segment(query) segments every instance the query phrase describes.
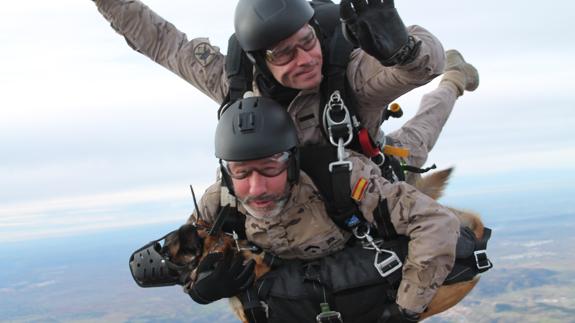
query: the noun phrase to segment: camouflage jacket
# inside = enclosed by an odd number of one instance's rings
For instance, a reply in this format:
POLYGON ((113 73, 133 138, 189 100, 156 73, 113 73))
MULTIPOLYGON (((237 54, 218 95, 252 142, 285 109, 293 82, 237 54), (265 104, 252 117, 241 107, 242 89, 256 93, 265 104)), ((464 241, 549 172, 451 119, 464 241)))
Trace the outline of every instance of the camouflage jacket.
MULTIPOLYGON (((398 293, 397 303, 403 307, 418 312, 423 311, 452 268, 455 256, 456 243, 459 233, 459 221, 452 212, 406 183, 390 183, 381 176, 378 167, 362 155, 352 152, 349 159, 353 164, 351 183, 352 187, 363 178, 368 184, 359 199, 358 204, 366 220, 373 222, 373 212, 382 199, 387 198, 392 223, 398 233, 410 237, 408 254, 403 267, 403 276, 398 293)), ((307 174, 302 172, 299 181, 293 186, 291 196, 280 215, 272 218, 260 219, 250 216, 242 206, 238 204, 238 210, 246 215, 246 232, 248 239, 264 249, 283 258, 311 259, 321 257, 342 249, 351 234, 342 230, 334 224, 327 213, 320 193, 307 174)), ((199 207, 202 218, 208 222, 214 222, 220 204, 221 194, 221 184, 217 182, 208 188, 201 200, 199 207)), ((197 217, 195 212, 190 219, 197 217)))

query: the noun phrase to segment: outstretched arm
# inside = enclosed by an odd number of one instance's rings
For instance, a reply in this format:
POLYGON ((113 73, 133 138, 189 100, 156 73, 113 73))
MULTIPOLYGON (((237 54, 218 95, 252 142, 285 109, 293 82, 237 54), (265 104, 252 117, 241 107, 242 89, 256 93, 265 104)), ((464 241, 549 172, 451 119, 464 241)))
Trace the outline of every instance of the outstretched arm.
POLYGON ((95 0, 98 10, 117 32, 122 35, 133 49, 141 53, 178 75, 218 103, 222 102, 227 92, 228 85, 224 70, 224 55, 220 53, 219 48, 211 45, 207 38, 196 38, 188 41, 186 34, 178 30, 175 26, 158 15, 141 2, 137 0, 95 0))

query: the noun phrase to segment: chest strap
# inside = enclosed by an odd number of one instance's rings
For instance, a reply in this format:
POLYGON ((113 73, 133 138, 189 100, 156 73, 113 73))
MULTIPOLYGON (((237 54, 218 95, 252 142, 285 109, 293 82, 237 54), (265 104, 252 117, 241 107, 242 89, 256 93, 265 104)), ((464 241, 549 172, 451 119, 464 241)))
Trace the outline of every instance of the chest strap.
POLYGON ((318 189, 325 202, 326 210, 332 220, 342 229, 349 231, 363 220, 363 216, 358 206, 351 197, 351 185, 350 181, 351 171, 351 163, 333 163, 338 160, 337 148, 332 146, 313 145, 300 148, 300 166, 303 171, 308 174, 318 189))

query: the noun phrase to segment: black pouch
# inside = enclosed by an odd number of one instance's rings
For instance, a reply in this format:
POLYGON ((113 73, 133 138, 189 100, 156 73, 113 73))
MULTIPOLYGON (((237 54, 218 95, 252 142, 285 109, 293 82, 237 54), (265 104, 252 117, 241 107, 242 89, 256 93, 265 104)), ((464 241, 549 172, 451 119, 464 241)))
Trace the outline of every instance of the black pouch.
MULTIPOLYGON (((287 261, 283 265, 262 278, 259 283, 263 292, 258 296, 268 304, 269 312, 269 322, 316 322, 316 316, 321 312, 320 303, 327 302, 332 310, 340 313, 344 322, 375 322, 382 312, 385 304, 394 301, 397 288, 401 279, 401 268, 395 270, 384 278, 374 266, 375 250, 366 249, 360 246, 353 246, 323 258, 312 261, 287 261)), ((405 239, 383 243, 379 247, 383 249, 393 250, 402 262, 405 258, 407 243, 405 239)))
POLYGON ((493 266, 486 253, 487 243, 491 235, 491 230, 488 228, 484 228, 484 235, 482 239, 478 240, 471 229, 466 227, 461 227, 460 234, 456 248, 456 259, 452 270, 444 281, 444 285, 448 285, 471 280, 478 274, 486 271, 492 268, 493 266))

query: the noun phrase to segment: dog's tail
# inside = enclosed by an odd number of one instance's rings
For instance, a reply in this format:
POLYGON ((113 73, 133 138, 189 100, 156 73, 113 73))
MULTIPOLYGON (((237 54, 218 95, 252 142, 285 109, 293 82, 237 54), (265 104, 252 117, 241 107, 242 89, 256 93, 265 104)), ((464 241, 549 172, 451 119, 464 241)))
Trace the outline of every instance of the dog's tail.
MULTIPOLYGON (((447 185, 451 174, 454 168, 453 167, 432 173, 423 177, 417 181, 415 185, 418 190, 423 193, 436 200, 442 196, 447 185)), ((484 227, 479 215, 470 211, 450 208, 460 220, 462 226, 468 227, 472 229, 478 239, 483 238, 484 227)))
POLYGON ((436 200, 442 196, 445 189, 448 183, 449 178, 454 168, 453 167, 432 173, 421 178, 416 182, 415 187, 421 192, 436 200))

